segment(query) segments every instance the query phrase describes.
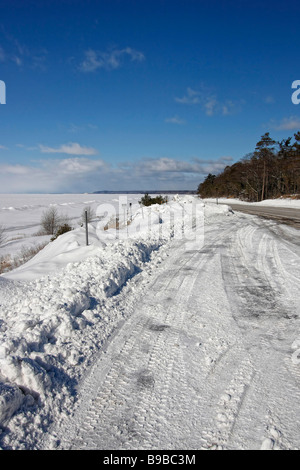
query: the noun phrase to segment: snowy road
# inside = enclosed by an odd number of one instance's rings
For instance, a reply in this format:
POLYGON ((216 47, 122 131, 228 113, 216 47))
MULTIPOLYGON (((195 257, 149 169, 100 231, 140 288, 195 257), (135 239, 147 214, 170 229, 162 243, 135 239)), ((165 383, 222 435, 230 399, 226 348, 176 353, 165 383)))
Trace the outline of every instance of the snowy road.
POLYGON ((234 211, 239 211, 250 214, 255 215, 260 215, 260 216, 278 221, 282 223, 287 223, 297 228, 300 228, 300 212, 299 208, 292 208, 276 206, 274 207, 262 206, 243 204, 230 204, 230 208, 231 206, 234 211))
POLYGON ((225 217, 221 224, 206 225, 205 247, 193 246, 186 249, 184 241, 178 242, 169 250, 169 255, 152 275, 151 281, 139 290, 121 326, 109 340, 80 387, 78 401, 73 414, 45 436, 43 447, 48 448, 55 441, 60 449, 300 449, 300 361, 297 356, 300 345, 299 301, 300 263, 300 245, 297 230, 278 225, 274 222, 240 214, 233 219, 225 217))

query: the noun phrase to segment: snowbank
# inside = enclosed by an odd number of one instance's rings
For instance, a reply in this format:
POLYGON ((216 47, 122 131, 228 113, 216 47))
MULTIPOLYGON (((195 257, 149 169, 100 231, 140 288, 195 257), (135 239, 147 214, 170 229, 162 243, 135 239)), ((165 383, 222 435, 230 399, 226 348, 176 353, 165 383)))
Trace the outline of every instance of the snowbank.
MULTIPOLYGON (((229 199, 225 198, 218 198, 218 202, 224 204, 226 204, 230 206, 230 204, 238 204, 258 206, 284 207, 289 208, 296 208, 300 209, 300 200, 298 200, 290 198, 285 198, 271 199, 258 202, 251 202, 251 203, 232 198, 229 199)), ((209 202, 216 203, 216 198, 213 198, 209 199, 202 199, 205 203, 209 202)))
POLYGON ((97 254, 104 244, 97 237, 95 228, 89 225, 89 235, 91 243, 89 246, 86 246, 84 228, 78 228, 72 231, 59 236, 55 241, 51 242, 33 258, 23 265, 13 271, 4 274, 3 276, 8 279, 19 280, 31 280, 49 274, 56 272, 70 263, 83 261, 88 257, 97 254))
MULTIPOLYGON (((122 308, 116 308, 117 296, 128 282, 137 275, 146 276, 167 256, 168 248, 175 239, 187 243, 196 237, 203 243, 204 223, 215 217, 223 217, 232 214, 228 206, 204 205, 202 201, 192 196, 174 197, 168 204, 162 206, 138 207, 119 231, 113 228, 104 231, 104 220, 89 226, 89 246, 85 246, 85 229, 82 227, 62 235, 48 245, 30 261, 10 273, 0 276, 1 307, 0 328, 0 426, 10 421, 10 430, 19 434, 26 424, 27 441, 31 439, 34 447, 34 438, 40 425, 40 414, 36 414, 36 407, 41 407, 45 427, 50 424, 54 413, 61 413, 72 407, 77 382, 95 354, 102 346, 122 319, 122 308), (27 421, 30 414, 30 426, 27 421)), ((129 289, 134 289, 134 283, 129 289)))

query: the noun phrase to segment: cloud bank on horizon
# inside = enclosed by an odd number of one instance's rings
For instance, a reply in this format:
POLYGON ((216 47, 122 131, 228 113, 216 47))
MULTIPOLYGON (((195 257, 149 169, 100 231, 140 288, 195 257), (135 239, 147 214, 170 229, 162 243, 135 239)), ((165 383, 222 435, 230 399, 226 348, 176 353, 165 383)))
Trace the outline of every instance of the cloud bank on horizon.
MULTIPOLYGON (((222 157, 216 160, 202 160, 198 158, 194 158, 190 161, 174 159, 166 157, 158 158, 142 158, 137 161, 128 161, 115 164, 107 162, 103 159, 91 157, 97 153, 95 149, 81 147, 83 153, 78 157, 79 144, 73 143, 62 145, 59 149, 66 154, 61 158, 46 158, 36 159, 27 164, 20 164, 0 163, 0 181, 1 193, 30 193, 34 187, 36 192, 52 193, 57 192, 91 192, 103 190, 132 191, 139 190, 143 191, 150 190, 188 190, 192 187, 196 189, 201 179, 209 173, 215 173, 220 171, 227 165, 232 163, 232 157, 222 157), (73 150, 72 158, 70 155, 73 150)), ((40 146, 40 152, 45 153, 59 153, 57 149, 40 146)))

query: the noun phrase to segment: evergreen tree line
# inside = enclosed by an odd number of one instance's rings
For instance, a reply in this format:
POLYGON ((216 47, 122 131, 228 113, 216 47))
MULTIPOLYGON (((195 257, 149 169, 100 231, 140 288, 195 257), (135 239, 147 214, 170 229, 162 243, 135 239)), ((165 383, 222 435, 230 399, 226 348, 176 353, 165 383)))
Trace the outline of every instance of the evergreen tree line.
POLYGON ((295 195, 300 193, 300 132, 294 133, 294 139, 290 137, 279 142, 274 141, 268 132, 262 136, 260 141, 256 145, 254 152, 248 154, 238 162, 225 168, 219 175, 209 174, 204 181, 198 187, 198 193, 202 198, 233 197, 252 202, 275 198, 286 195, 295 195))

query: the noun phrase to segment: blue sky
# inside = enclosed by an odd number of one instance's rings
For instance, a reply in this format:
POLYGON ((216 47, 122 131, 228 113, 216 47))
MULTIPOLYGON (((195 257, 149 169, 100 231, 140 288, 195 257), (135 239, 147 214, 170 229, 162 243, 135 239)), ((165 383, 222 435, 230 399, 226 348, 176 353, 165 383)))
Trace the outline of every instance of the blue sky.
POLYGON ((98 190, 142 190, 195 189, 209 172, 215 173, 253 151, 262 134, 268 131, 275 140, 282 140, 300 130, 300 108, 291 101, 293 80, 300 80, 299 60, 299 2, 229 1, 174 0, 32 1, 0 0, 0 78, 6 85, 6 104, 0 104, 0 192, 92 192, 98 190))

